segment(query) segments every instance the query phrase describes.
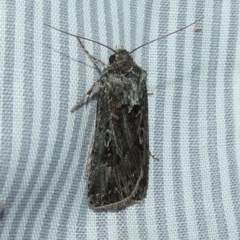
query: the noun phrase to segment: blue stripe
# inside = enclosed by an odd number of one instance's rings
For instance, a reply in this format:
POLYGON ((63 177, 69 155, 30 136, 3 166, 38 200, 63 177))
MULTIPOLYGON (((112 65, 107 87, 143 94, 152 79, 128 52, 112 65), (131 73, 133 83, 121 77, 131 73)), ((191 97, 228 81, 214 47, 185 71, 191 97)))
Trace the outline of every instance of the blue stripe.
MULTIPOLYGON (((107 45, 111 47, 115 47, 116 43, 113 43, 113 30, 112 19, 112 15, 108 13, 111 13, 110 2, 109 0, 105 0, 104 3, 104 12, 105 22, 107 37, 106 35, 107 39, 107 45)), ((112 55, 113 54, 111 50, 108 49, 107 52, 108 50, 108 56, 112 55)))
MULTIPOLYGON (((166 90, 167 66, 167 37, 157 42, 158 46, 157 57, 158 65, 159 69, 158 70, 156 90, 156 98, 155 102, 157 103, 155 107, 155 115, 156 117, 154 125, 157 130, 154 134, 154 149, 156 149, 156 153, 153 153, 163 160, 163 138, 164 116, 164 110, 166 90)), ((156 164, 153 170, 154 186, 154 197, 155 207, 154 205, 155 212, 158 235, 160 239, 168 239, 168 230, 166 212, 165 205, 163 169, 163 162, 161 161, 160 163, 156 164)), ((170 2, 167 0, 163 0, 160 4, 159 21, 158 32, 158 36, 165 35, 168 31, 168 24, 169 18, 170 2)))
MULTIPOLYGON (((152 39, 149 38, 151 29, 151 21, 153 6, 153 1, 151 0, 147 0, 145 6, 145 15, 144 13, 145 18, 144 22, 144 26, 143 30, 144 30, 142 39, 142 43, 140 40, 140 45, 148 42, 152 40, 152 39)), ((142 52, 141 59, 142 57, 142 62, 145 63, 144 65, 147 69, 143 69, 146 70, 148 69, 149 57, 149 45, 146 46, 142 48, 142 52)), ((132 47, 135 48, 139 46, 137 46, 132 47)), ((133 50, 132 48, 131 50, 133 50)))
POLYGON ((119 211, 116 213, 117 227, 118 239, 120 240, 124 240, 129 238, 127 222, 127 218, 126 213, 127 209, 126 208, 119 211))
POLYGON ((124 20, 123 3, 123 1, 116 1, 117 13, 118 22, 119 38, 120 41, 119 44, 125 46, 125 35, 124 20))
POLYGON ((137 21, 136 16, 137 18, 136 14, 137 10, 137 1, 130 1, 130 7, 129 5, 130 9, 130 37, 131 43, 130 41, 131 46, 130 49, 134 49, 136 46, 136 37, 137 31, 136 33, 137 27, 137 21))
MULTIPOLYGON (((178 239, 188 239, 188 230, 186 216, 184 199, 183 188, 182 170, 181 165, 181 160, 184 161, 184 159, 181 159, 180 148, 180 126, 182 93, 183 87, 183 82, 184 60, 185 40, 185 36, 184 32, 180 32, 176 37, 176 63, 175 74, 174 93, 173 97, 172 118, 172 147, 171 152, 172 150, 173 182, 173 187, 175 210, 177 223, 178 239)), ((178 15, 178 19, 177 30, 184 26, 186 26, 186 20, 187 2, 179 2, 178 15)))

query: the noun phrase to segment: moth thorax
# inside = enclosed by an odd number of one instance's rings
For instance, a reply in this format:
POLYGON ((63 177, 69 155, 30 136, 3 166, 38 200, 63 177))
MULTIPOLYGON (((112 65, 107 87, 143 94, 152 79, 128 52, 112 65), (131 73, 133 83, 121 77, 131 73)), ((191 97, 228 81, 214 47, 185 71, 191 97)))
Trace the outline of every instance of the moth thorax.
POLYGON ((133 59, 127 50, 123 49, 118 49, 115 54, 111 55, 109 59, 109 63, 111 64, 119 62, 132 62, 133 60, 133 59))

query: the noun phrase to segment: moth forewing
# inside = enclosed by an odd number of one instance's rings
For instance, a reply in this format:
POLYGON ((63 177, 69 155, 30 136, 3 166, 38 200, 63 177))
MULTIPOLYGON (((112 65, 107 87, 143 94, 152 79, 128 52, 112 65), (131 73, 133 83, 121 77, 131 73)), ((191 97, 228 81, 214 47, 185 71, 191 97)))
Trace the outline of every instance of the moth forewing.
POLYGON ((91 156, 90 169, 88 183, 88 195, 90 205, 95 209, 116 209, 143 199, 146 195, 148 180, 149 148, 148 137, 148 109, 146 79, 146 72, 134 63, 133 59, 125 49, 116 50, 117 54, 111 56, 109 65, 100 79, 100 88, 98 96, 95 135, 91 156))

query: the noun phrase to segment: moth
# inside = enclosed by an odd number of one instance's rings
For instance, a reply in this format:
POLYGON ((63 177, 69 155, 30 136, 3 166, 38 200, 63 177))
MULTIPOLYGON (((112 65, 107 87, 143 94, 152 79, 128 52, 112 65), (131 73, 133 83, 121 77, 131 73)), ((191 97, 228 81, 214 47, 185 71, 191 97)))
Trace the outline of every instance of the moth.
POLYGON ((183 30, 201 20, 201 18, 193 23, 176 31, 163 36, 142 45, 129 52, 123 48, 113 49, 103 44, 93 40, 71 34, 55 28, 54 29, 70 35, 76 37, 82 48, 89 57, 104 68, 101 76, 99 80, 95 82, 88 92, 84 96, 70 111, 74 112, 84 104, 94 95, 98 95, 96 118, 95 133, 91 149, 88 178, 88 197, 90 206, 95 210, 104 209, 118 209, 130 204, 140 202, 146 197, 148 184, 149 158, 151 154, 149 150, 148 104, 147 79, 147 73, 135 63, 131 53, 148 44, 175 33, 183 30), (113 53, 109 58, 109 63, 105 64, 100 60, 90 54, 83 45, 82 39, 91 41, 110 49, 113 53))

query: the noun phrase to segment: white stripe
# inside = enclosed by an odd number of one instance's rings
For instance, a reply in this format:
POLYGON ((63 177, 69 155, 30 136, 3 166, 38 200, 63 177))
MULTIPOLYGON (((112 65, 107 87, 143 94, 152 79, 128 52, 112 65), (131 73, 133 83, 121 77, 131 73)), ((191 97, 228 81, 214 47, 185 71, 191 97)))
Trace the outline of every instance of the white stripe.
POLYGON ((108 239, 116 239, 117 234, 118 232, 117 225, 117 221, 116 216, 118 213, 119 212, 115 212, 113 213, 109 213, 107 214, 107 218, 108 234, 108 239))
POLYGON ((137 216, 136 209, 136 205, 135 205, 128 207, 126 210, 126 218, 127 222, 126 223, 125 222, 126 226, 130 226, 132 227, 128 227, 128 239, 140 239, 138 228, 137 216))
POLYGON ((97 232, 96 219, 97 215, 92 209, 88 208, 86 219, 87 219, 86 224, 87 236, 87 240, 90 239, 88 240, 98 239, 97 233, 98 231, 97 232))

